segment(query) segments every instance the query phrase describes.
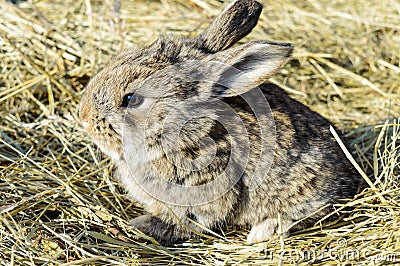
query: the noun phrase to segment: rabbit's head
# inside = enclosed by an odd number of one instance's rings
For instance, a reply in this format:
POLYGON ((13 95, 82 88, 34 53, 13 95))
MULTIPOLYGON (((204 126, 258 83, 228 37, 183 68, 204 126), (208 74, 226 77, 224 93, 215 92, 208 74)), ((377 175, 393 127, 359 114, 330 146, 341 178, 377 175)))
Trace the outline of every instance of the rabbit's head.
POLYGON ((129 125, 130 138, 139 146, 145 141, 151 144, 159 144, 162 129, 167 124, 171 130, 177 129, 188 145, 198 146, 200 139, 218 127, 213 121, 220 107, 215 100, 245 93, 265 81, 287 62, 292 52, 292 46, 288 44, 265 42, 252 42, 232 48, 228 48, 249 33, 256 24, 262 8, 259 2, 247 0, 239 0, 227 7, 202 34, 193 39, 170 36, 161 37, 148 47, 139 49, 130 49, 119 54, 89 82, 80 105, 80 117, 87 131, 102 151, 117 161, 122 159, 124 125, 129 125), (192 121, 189 117, 197 114, 197 119, 192 121), (146 126, 145 135, 140 134, 146 126), (169 114, 170 120, 165 120, 169 114))

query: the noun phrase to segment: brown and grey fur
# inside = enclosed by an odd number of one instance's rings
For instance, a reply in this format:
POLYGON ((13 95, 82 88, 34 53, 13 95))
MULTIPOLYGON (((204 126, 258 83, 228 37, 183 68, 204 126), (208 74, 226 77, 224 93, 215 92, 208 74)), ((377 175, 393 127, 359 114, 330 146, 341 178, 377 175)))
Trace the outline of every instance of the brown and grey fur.
MULTIPOLYGON (((164 244, 172 243, 178 240, 196 237, 195 231, 202 231, 192 221, 210 229, 226 225, 248 225, 252 228, 248 237, 249 242, 263 241, 277 231, 278 215, 281 215, 284 229, 321 208, 336 202, 340 199, 352 197, 356 193, 358 176, 329 132, 330 122, 287 95, 281 88, 266 81, 289 60, 293 47, 289 44, 282 44, 263 41, 252 42, 233 48, 229 48, 235 43, 250 32, 256 24, 262 8, 261 4, 252 0, 238 0, 227 7, 214 21, 207 30, 196 38, 190 39, 168 35, 161 37, 148 47, 130 49, 118 55, 90 81, 81 102, 80 117, 88 133, 102 150, 113 159, 117 166, 117 177, 133 199, 143 205, 147 214, 132 220, 132 225, 164 244), (219 116, 217 109, 200 110, 208 115, 188 124, 182 130, 179 144, 170 154, 179 162, 179 156, 185 156, 190 159, 200 156, 199 142, 205 137, 211 137, 215 143, 217 155, 211 163, 199 171, 184 170, 171 162, 162 149, 160 142, 163 121, 168 111, 182 101, 200 102, 191 107, 202 109, 201 101, 210 101, 214 99, 222 100, 232 108, 244 123, 250 143, 249 160, 240 179, 225 193, 223 188, 214 186, 203 193, 221 193, 220 197, 205 204, 191 204, 197 195, 181 193, 176 187, 166 188, 159 185, 160 177, 173 184, 196 186, 220 178, 226 178, 228 184, 230 176, 222 174, 229 158, 232 141, 225 128, 214 120, 219 116), (238 94, 248 93, 258 84, 272 109, 277 139, 274 151, 265 158, 259 158, 261 144, 259 123, 247 103, 238 94), (125 94, 140 91, 146 99, 159 98, 151 110, 139 110, 120 107, 125 94), (225 65, 230 65, 251 75, 253 84, 228 75, 224 69, 210 69, 198 66, 194 60, 205 62, 220 62, 225 65), (254 190, 249 189, 249 178, 254 171, 258 160, 268 159, 273 158, 271 167, 266 173, 261 184, 254 190), (123 130, 128 130, 135 153, 123 155, 123 130), (178 197, 187 204, 179 205, 166 203, 158 198, 166 194, 178 197), (143 129, 145 123, 147 129, 144 142, 137 141, 136 131, 143 129), (154 197, 142 189, 144 185, 160 189, 154 197), (218 85, 221 78, 227 76, 232 88, 218 85), (200 82, 204 77, 214 82, 200 82), (144 158, 143 153, 150 154, 149 158, 144 158)), ((329 207, 308 219, 314 220, 325 215, 329 207)), ((266 118, 265 123, 272 122, 266 118)))

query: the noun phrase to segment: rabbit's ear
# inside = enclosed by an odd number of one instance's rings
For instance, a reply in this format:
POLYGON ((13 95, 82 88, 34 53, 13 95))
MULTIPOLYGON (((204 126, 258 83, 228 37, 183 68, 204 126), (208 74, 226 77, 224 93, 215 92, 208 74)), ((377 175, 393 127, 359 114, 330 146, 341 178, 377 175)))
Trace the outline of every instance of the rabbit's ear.
POLYGON ((265 82, 272 76, 289 60, 293 50, 293 45, 285 43, 255 42, 251 42, 246 44, 220 52, 214 55, 217 60, 223 63, 225 67, 222 67, 218 75, 218 80, 215 85, 212 94, 213 96, 227 97, 241 94, 246 92, 265 82))
POLYGON ((205 52, 210 53, 214 53, 228 48, 245 36, 254 28, 257 23, 259 17, 262 9, 262 4, 253 0, 237 0, 225 8, 225 9, 202 34, 198 36, 194 41, 198 43, 198 47, 205 52))

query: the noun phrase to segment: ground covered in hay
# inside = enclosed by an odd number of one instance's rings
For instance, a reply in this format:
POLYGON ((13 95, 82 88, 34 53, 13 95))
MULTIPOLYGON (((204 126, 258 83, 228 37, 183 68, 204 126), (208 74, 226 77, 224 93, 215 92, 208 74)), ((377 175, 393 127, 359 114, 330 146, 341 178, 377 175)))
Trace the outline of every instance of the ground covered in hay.
POLYGON ((40 0, 20 3, 19 8, 1 0, 0 9, 0 265, 55 265, 146 264, 157 265, 176 264, 203 265, 316 263, 314 264, 385 264, 400 260, 400 190, 399 186, 400 126, 400 3, 394 0, 264 1, 264 9, 258 27, 244 40, 270 40, 290 42, 296 46, 294 58, 272 81, 281 85, 294 97, 330 119, 346 136, 350 144, 350 152, 359 166, 360 172, 367 184, 355 199, 337 207, 336 222, 319 224, 286 238, 277 235, 266 242, 252 245, 244 245, 247 229, 229 228, 201 240, 185 242, 168 248, 150 242, 134 240, 135 233, 127 224, 126 220, 141 214, 141 209, 129 201, 123 190, 112 177, 113 165, 93 144, 85 134, 78 121, 77 109, 85 84, 112 56, 125 47, 149 44, 161 33, 169 32, 186 36, 194 36, 202 31, 226 4, 216 0, 104 1, 40 0))

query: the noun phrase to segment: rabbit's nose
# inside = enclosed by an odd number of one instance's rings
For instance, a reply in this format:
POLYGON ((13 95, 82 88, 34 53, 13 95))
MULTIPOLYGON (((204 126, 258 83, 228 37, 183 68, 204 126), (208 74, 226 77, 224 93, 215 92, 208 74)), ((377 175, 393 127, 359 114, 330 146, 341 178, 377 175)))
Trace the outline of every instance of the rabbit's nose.
POLYGON ((79 117, 81 121, 84 126, 88 124, 89 118, 89 109, 86 102, 85 101, 83 97, 82 99, 79 108, 78 114, 79 112, 79 117))

